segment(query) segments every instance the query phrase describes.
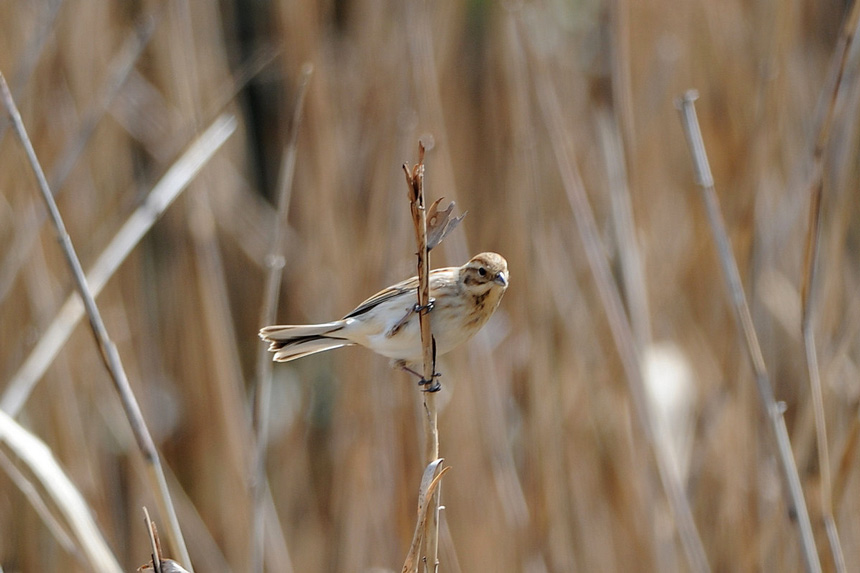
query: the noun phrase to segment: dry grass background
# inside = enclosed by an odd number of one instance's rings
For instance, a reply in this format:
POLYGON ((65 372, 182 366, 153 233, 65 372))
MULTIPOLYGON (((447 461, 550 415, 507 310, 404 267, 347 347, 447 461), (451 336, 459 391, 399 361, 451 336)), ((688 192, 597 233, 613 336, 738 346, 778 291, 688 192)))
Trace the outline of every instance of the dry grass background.
MULTIPOLYGON (((297 163, 283 246, 285 260, 279 317, 284 322, 325 321, 342 315, 366 296, 414 271, 413 240, 401 164, 416 160, 418 137, 433 134, 427 159, 429 200, 444 195, 470 214, 433 255, 433 265, 459 264, 480 250, 497 250, 509 260, 512 285, 495 319, 475 341, 444 358, 440 424, 442 454, 454 469, 445 477, 441 571, 667 571, 687 569, 561 180, 543 102, 556 93, 564 135, 584 181, 641 350, 667 344, 682 353, 693 377, 685 487, 710 565, 716 571, 802 571, 799 543, 742 342, 737 334, 673 99, 691 86, 700 90, 699 113, 723 208, 777 397, 786 404, 786 419, 825 571, 834 569, 821 519, 818 459, 800 327, 800 288, 814 138, 829 97, 828 76, 846 6, 839 2, 646 1, 516 2, 189 2, 0 2, 0 60, 81 259, 87 269, 163 172, 223 105, 240 119, 240 129, 144 239, 97 299, 166 464, 186 540, 197 571, 248 570, 251 558, 249 485, 253 446, 249 393, 254 381, 267 245, 276 219, 272 204, 303 63, 314 65, 298 142, 297 163), (125 46, 151 15, 152 36, 126 75, 116 72, 125 46), (236 96, 231 85, 248 69, 259 72, 236 96), (632 221, 621 215, 613 196, 631 207, 632 221), (626 261, 633 253, 641 258, 641 276, 626 261), (278 53, 260 72, 253 63, 278 53)), ((272 500, 266 547, 268 571, 366 571, 399 568, 411 537, 421 462, 420 395, 412 381, 363 349, 346 349, 275 367, 267 471, 272 500)), ((815 323, 834 485, 833 509, 849 571, 860 566, 860 480, 857 456, 860 297, 856 55, 852 50, 825 160, 822 241, 815 323)), ((125 571, 149 560, 141 506, 155 507, 141 458, 88 328, 82 323, 42 379, 16 419, 46 442, 90 506, 97 523, 125 571)), ((7 385, 73 288, 70 275, 48 225, 21 147, 6 127, 0 150, 0 386, 7 385), (25 237, 40 229, 36 242, 24 252, 25 237)), ((0 474, 0 564, 5 571, 88 570, 51 534, 7 471, 0 474)))

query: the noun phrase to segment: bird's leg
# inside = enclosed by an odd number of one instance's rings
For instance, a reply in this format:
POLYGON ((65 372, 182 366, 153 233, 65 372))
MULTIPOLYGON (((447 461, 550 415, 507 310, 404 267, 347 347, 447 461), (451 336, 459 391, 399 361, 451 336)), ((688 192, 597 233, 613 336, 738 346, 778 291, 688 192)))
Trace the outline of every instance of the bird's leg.
POLYGON ((434 307, 435 303, 435 299, 431 298, 426 306, 422 306, 416 303, 413 307, 408 310, 405 315, 385 333, 386 338, 390 338, 397 334, 400 330, 409 320, 415 313, 426 313, 431 311, 434 307))
MULTIPOLYGON (((442 375, 436 371, 436 352, 437 350, 435 337, 431 337, 432 348, 431 353, 431 366, 430 370, 432 373, 429 381, 422 376, 418 386, 427 386, 426 388, 422 388, 423 391, 428 392, 438 392, 441 388, 441 384, 437 379, 442 375)), ((430 303, 432 305, 432 298, 430 303)))
MULTIPOLYGON (((410 373, 419 378, 419 384, 424 392, 438 392, 441 388, 441 383, 437 380, 442 374, 435 371, 436 361, 436 338, 431 336, 432 346, 432 363, 431 372, 433 372, 429 380, 408 366, 405 360, 396 360, 394 364, 406 372, 410 373)), ((405 317, 394 326, 387 336, 389 336, 396 332, 408 319, 412 314, 432 311, 435 301, 431 298, 425 306, 417 304, 409 311, 405 317)))
MULTIPOLYGON (((431 383, 424 379, 422 374, 411 368, 403 361, 397 360, 399 361, 395 361, 395 366, 404 371, 414 376, 419 379, 419 385, 425 385, 431 383)), ((434 379, 442 376, 442 373, 437 372, 432 375, 434 379)))
POLYGON ((430 392, 438 392, 441 388, 441 383, 439 383, 437 379, 441 377, 442 373, 436 372, 432 375, 431 380, 426 380, 423 375, 411 368, 403 361, 398 360, 394 364, 402 370, 418 378, 419 380, 419 386, 430 386, 427 388, 423 388, 423 391, 430 392))

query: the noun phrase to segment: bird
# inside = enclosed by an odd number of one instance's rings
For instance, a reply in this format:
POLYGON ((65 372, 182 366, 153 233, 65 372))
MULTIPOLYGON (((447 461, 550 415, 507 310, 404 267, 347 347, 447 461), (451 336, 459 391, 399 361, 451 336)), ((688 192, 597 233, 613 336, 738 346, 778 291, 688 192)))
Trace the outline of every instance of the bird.
MULTIPOLYGON (((360 345, 390 359, 392 363, 414 373, 411 367, 422 363, 422 347, 418 315, 424 310, 417 306, 418 277, 413 277, 386 288, 364 301, 340 320, 320 324, 304 325, 278 325, 266 326, 259 331, 259 336, 269 343, 268 350, 274 353, 273 360, 277 362, 287 362, 313 354, 346 346, 360 345)), ((429 273, 430 303, 427 309, 436 346, 436 355, 445 354, 474 336, 486 323, 496 310, 509 284, 509 273, 506 260, 497 253, 485 252, 474 256, 462 266, 434 269, 429 273)))

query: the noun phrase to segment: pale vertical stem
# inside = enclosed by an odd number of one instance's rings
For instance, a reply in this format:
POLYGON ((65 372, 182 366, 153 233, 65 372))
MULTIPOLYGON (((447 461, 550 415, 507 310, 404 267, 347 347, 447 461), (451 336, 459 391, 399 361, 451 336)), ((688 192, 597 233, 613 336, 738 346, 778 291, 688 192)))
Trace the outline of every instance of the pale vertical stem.
POLYGON ((33 148, 4 76, 0 72, 0 92, 16 133, 26 153, 37 180, 39 189, 45 202, 59 242, 84 305, 103 360, 117 389, 123 407, 138 445, 146 461, 148 472, 158 505, 168 522, 168 538, 172 549, 187 569, 191 570, 190 559, 169 494, 159 456, 131 387, 115 345, 109 337, 93 295, 88 286, 84 273, 48 184, 46 177, 33 148))
MULTIPOLYGON (((283 152, 278 193, 276 199, 277 217, 271 234, 269 252, 266 262, 268 270, 265 287, 260 322, 261 326, 275 323, 284 259, 281 250, 282 228, 286 223, 292 191, 293 176, 295 169, 298 132, 301 122, 307 88, 313 69, 309 63, 303 66, 299 83, 299 88, 289 140, 283 152)), ((269 406, 271 398, 272 376, 272 361, 266 346, 261 346, 258 356, 256 386, 254 393, 254 417, 253 422, 256 439, 255 463, 251 485, 252 500, 254 505, 252 528, 252 562, 251 571, 263 572, 265 559, 264 528, 267 509, 267 482, 265 470, 266 452, 268 440, 269 406)))
POLYGON ((741 281, 739 272, 725 227, 695 109, 694 102, 699 95, 692 90, 684 94, 678 103, 682 123, 694 163, 697 183, 701 190, 706 212, 718 253, 738 327, 754 371, 756 383, 760 399, 775 436, 781 467, 789 492, 789 501, 796 513, 806 571, 818 573, 821 569, 809 516, 783 415, 784 408, 776 402, 741 281))
POLYGON ((568 136, 565 130, 561 105, 551 81, 551 75, 545 60, 534 55, 535 50, 532 44, 531 49, 535 66, 536 92, 541 115, 547 130, 561 177, 597 290, 627 381, 628 387, 639 423, 648 446, 648 455, 652 457, 673 515, 681 542, 691 569, 700 572, 710 571, 710 566, 683 485, 670 467, 662 449, 655 446, 653 419, 642 376, 640 354, 619 292, 608 265, 597 222, 589 201, 581 175, 573 158, 568 136))
MULTIPOLYGON (((422 385, 428 385, 424 394, 424 402, 425 462, 429 464, 439 458, 438 420, 435 392, 438 388, 435 379, 435 341, 432 336, 429 309, 430 302, 429 283, 429 251, 427 241, 427 225, 423 183, 424 179, 424 145, 419 143, 419 161, 410 172, 404 165, 410 190, 409 195, 411 212, 415 229, 417 249, 418 298, 419 320, 421 334, 423 363, 422 378, 422 385)), ((432 572, 438 570, 438 525, 439 489, 437 488, 431 498, 424 538, 424 546, 425 571, 429 563, 432 572)))
POLYGON ((801 292, 802 296, 802 319, 801 324, 815 421, 820 481, 819 491, 822 516, 837 571, 841 573, 847 569, 833 514, 831 472, 822 386, 814 335, 814 292, 821 231, 820 225, 824 170, 823 165, 824 152, 828 142, 835 115, 836 103, 843 84, 846 65, 860 19, 860 2, 854 1, 843 25, 836 51, 836 73, 825 114, 820 126, 813 152, 812 181, 810 187, 809 222, 807 232, 801 292))

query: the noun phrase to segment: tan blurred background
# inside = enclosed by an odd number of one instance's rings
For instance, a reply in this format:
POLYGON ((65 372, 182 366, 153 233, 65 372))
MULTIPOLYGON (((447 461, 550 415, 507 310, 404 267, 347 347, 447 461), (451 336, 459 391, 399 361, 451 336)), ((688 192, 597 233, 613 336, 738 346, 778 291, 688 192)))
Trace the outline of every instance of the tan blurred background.
MULTIPOLYGON (((800 543, 742 339, 738 335, 673 99, 691 87, 699 91, 698 109, 722 207, 777 398, 785 402, 787 423, 823 567, 835 570, 822 519, 820 467, 800 327, 800 290, 814 141, 830 98, 836 41, 848 6, 841 2, 746 1, 374 1, 198 2, 169 0, 133 2, 0 2, 0 62, 86 270, 183 150, 223 110, 238 117, 239 128, 124 262, 97 300, 166 465, 181 524, 197 571, 250 570, 251 393, 255 382, 262 297, 283 146, 289 138, 302 65, 314 65, 297 142, 296 169, 281 248, 286 261, 277 317, 286 323, 321 322, 341 316, 377 289, 412 274, 414 243, 401 164, 416 161, 419 137, 433 143, 426 158, 428 199, 445 196, 470 214, 433 255, 433 265, 460 264, 479 251, 496 250, 510 262, 511 286, 495 318, 475 340, 441 360, 440 449, 451 470, 444 479, 441 572, 685 571, 689 569, 585 253, 560 167, 569 161, 580 171, 640 354, 654 358, 644 372, 663 390, 677 468, 710 566, 716 571, 803 571, 800 543)), ((399 571, 411 539, 421 470, 420 395, 413 380, 363 349, 348 348, 275 367, 267 471, 275 518, 267 527, 267 571, 399 571)), ((833 487, 833 513, 848 571, 860 568, 860 476, 857 449, 860 270, 856 53, 851 52, 824 163, 821 256, 814 305, 833 487)), ((85 320, 49 367, 16 419, 46 442, 88 504, 107 542, 127 572, 150 559, 141 506, 157 514, 142 460, 85 320)), ((20 145, 4 119, 0 160, 0 391, 7 387, 74 287, 20 145)), ((86 571, 88 566, 59 542, 6 469, 0 476, 0 563, 5 571, 86 571)), ((20 462, 4 448, 5 468, 20 462)))

